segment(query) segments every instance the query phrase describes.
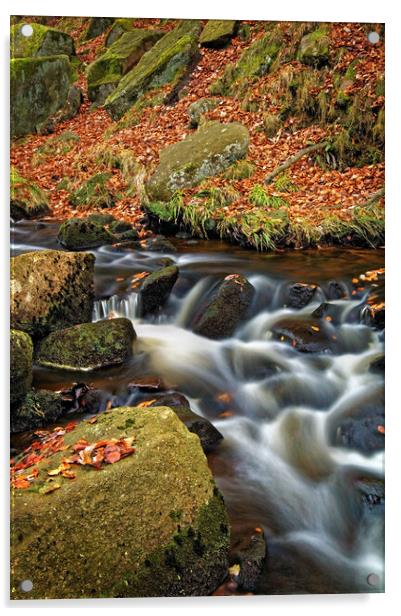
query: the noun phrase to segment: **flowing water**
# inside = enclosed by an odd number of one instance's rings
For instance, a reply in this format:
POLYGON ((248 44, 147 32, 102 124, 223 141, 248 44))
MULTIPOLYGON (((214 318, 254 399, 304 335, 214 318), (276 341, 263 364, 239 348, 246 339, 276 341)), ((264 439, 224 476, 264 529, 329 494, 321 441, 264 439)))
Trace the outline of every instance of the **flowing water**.
MULTIPOLYGON (((384 550, 382 497, 379 493, 384 470, 383 450, 379 447, 369 451, 361 447, 340 446, 336 438, 341 420, 358 416, 359 410, 382 404, 383 374, 368 367, 383 354, 383 336, 364 322, 364 308, 369 288, 352 296, 352 277, 384 265, 382 250, 325 249, 261 255, 220 242, 174 240, 178 253, 166 254, 103 247, 95 251, 96 261, 94 321, 116 315, 131 318, 138 336, 133 360, 127 366, 82 375, 82 379, 105 391, 105 401, 111 398, 113 404, 135 404, 137 394, 130 394, 127 385, 135 376, 152 375, 161 377, 168 387, 187 396, 194 411, 209 418, 225 438, 208 459, 228 508, 234 535, 256 527, 263 527, 268 543, 268 556, 258 592, 274 594, 317 592, 376 592, 384 589, 384 550), (192 334, 190 326, 225 274, 242 273, 257 289, 249 317, 230 340, 214 341, 192 334), (326 299, 330 280, 340 281, 351 299, 331 300, 336 315, 327 326, 336 346, 333 353, 316 354, 302 353, 270 335, 273 325, 287 316, 304 319, 326 299), (141 319, 137 293, 130 286, 135 273, 159 269, 167 256, 177 264, 181 273, 166 306, 158 316, 141 319), (287 285, 298 280, 320 284, 312 303, 298 312, 282 306, 287 285)), ((55 224, 20 223, 13 228, 13 254, 47 248, 57 248, 55 224)), ((77 379, 72 373, 35 369, 35 386, 53 388, 77 379)), ((380 285, 374 292, 384 293, 380 285)))

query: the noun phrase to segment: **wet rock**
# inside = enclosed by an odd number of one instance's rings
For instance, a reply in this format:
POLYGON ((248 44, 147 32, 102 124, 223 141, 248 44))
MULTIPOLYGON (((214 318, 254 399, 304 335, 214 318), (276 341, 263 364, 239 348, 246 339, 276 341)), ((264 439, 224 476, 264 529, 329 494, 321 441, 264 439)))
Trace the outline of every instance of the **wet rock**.
POLYGON ((11 330, 10 335, 10 400, 12 405, 23 400, 31 385, 32 381, 32 364, 33 346, 32 341, 29 335, 23 332, 15 330, 11 330))
POLYGON ((162 252, 169 253, 176 252, 177 250, 173 243, 162 235, 158 235, 155 237, 148 238, 138 241, 129 243, 126 246, 135 250, 143 251, 156 252, 162 252))
POLYGON ((140 289, 140 296, 143 315, 154 312, 159 308, 165 304, 171 292, 174 285, 178 279, 179 271, 177 266, 173 265, 163 268, 154 272, 145 278, 140 289))
POLYGON ((257 588, 259 579, 266 557, 267 551, 265 538, 263 531, 255 534, 240 537, 235 544, 231 547, 230 552, 229 561, 231 566, 239 564, 239 571, 234 580, 237 582, 239 587, 248 592, 254 592, 257 588))
MULTIPOLYGON (((154 376, 145 376, 143 377, 138 377, 130 381, 127 386, 129 390, 133 389, 137 389, 140 391, 157 391, 167 389, 162 379, 158 377, 154 376)), ((166 406, 170 406, 169 404, 165 404, 166 406)))
POLYGON ((385 326, 385 308, 384 303, 376 306, 367 305, 363 313, 362 322, 369 326, 379 330, 383 330, 385 326))
POLYGON ((115 19, 108 17, 94 17, 91 18, 86 31, 83 38, 86 41, 95 38, 104 32, 113 25, 115 19))
POLYGON ((188 400, 181 394, 174 392, 172 393, 158 394, 154 402, 149 406, 168 406, 173 409, 181 421, 185 424, 189 431, 197 434, 200 440, 203 450, 206 452, 212 451, 223 438, 222 434, 218 431, 208 419, 197 414, 191 410, 188 400))
POLYGON ((326 28, 322 27, 304 36, 301 40, 298 52, 298 60, 304 64, 318 68, 327 64, 329 60, 329 45, 330 41, 326 28))
POLYGON ((370 363, 369 367, 369 371, 375 373, 384 373, 385 369, 385 358, 384 354, 383 354, 375 360, 370 363))
POLYGON ((211 122, 202 125, 196 132, 191 134, 181 141, 168 146, 160 152, 160 162, 156 170, 147 183, 146 190, 150 200, 157 202, 168 202, 176 191, 184 188, 196 186, 205 178, 216 175, 226 169, 237 160, 245 157, 248 149, 249 141, 249 134, 246 127, 236 122, 225 124, 217 122, 211 122))
POLYGON ((34 183, 20 175, 16 169, 12 166, 10 177, 10 212, 11 218, 15 221, 23 219, 35 219, 50 214, 50 209, 48 203, 48 195, 34 183))
POLYGON ((12 59, 10 65, 10 95, 13 102, 11 108, 10 125, 11 137, 17 137, 36 132, 37 128, 51 116, 59 110, 63 108, 67 100, 69 89, 71 84, 72 72, 68 57, 63 55, 12 59))
POLYGON ((39 473, 32 490, 14 489, 13 493, 11 586, 13 599, 28 598, 20 587, 20 580, 29 579, 34 583, 29 599, 60 598, 194 596, 211 594, 219 585, 226 574, 228 562, 229 524, 223 501, 215 485, 198 438, 189 432, 171 409, 165 407, 156 409, 118 408, 99 416, 95 424, 82 422, 63 436, 66 449, 38 462, 39 473), (133 437, 135 452, 112 464, 103 463, 101 472, 90 466, 73 465, 75 481, 58 475, 54 480, 61 488, 45 495, 40 490, 51 485, 47 472, 58 467, 63 457, 72 455, 72 446, 81 438, 90 442, 133 437), (96 567, 88 566, 96 553, 96 567), (37 558, 39 540, 41 559, 37 558))
POLYGON ((197 321, 193 329, 196 334, 214 339, 219 339, 232 336, 239 323, 244 319, 254 297, 255 289, 246 278, 238 274, 233 274, 225 277, 216 294, 197 321))
POLYGON ((355 481, 355 486, 359 493, 363 505, 370 511, 376 511, 384 512, 385 496, 385 490, 384 481, 370 477, 363 477, 355 481))
POLYGON ((238 28, 238 22, 234 20, 209 20, 202 31, 199 41, 202 46, 216 48, 223 47, 229 43, 231 39, 235 34, 238 28))
POLYGON ((72 253, 50 250, 44 250, 20 255, 11 259, 11 327, 28 333, 35 338, 43 336, 52 331, 91 320, 94 295, 94 256, 87 253, 72 253))
POLYGON ((285 318, 275 323, 272 328, 272 334, 274 339, 288 343, 296 350, 303 353, 329 353, 334 351, 336 346, 335 342, 327 326, 318 319, 309 319, 285 318))
POLYGON ((99 247, 99 246, 131 240, 136 240, 138 233, 130 224, 115 219, 111 215, 94 214, 84 218, 72 218, 64 222, 59 228, 58 239, 61 245, 70 250, 81 250, 99 247))
POLYGON ((60 395, 50 391, 41 390, 28 392, 22 403, 16 407, 11 407, 10 422, 11 432, 16 433, 35 429, 48 426, 48 425, 56 422, 63 414, 65 409, 60 395))
POLYGON ((326 302, 322 302, 311 314, 311 316, 317 319, 323 319, 333 323, 333 324, 337 324, 341 322, 341 318, 342 310, 340 306, 326 302))
POLYGON ((200 28, 200 22, 196 20, 183 20, 171 31, 167 33, 148 51, 144 54, 134 68, 127 73, 119 82, 117 87, 108 97, 105 102, 105 108, 114 119, 119 119, 136 101, 148 91, 169 84, 173 89, 181 79, 190 66, 192 66, 199 56, 197 38, 200 28))
POLYGON ((200 123, 202 115, 206 113, 207 111, 212 110, 217 107, 219 103, 219 99, 215 98, 201 98, 190 105, 188 108, 189 124, 191 128, 197 128, 200 123))
POLYGON ((327 292, 327 298, 335 300, 338 299, 343 299, 348 297, 348 290, 345 284, 341 282, 334 281, 330 281, 328 285, 327 292))
POLYGON ((55 368, 74 370, 93 370, 124 363, 132 356, 132 346, 136 335, 130 320, 123 318, 117 318, 78 325, 52 333, 41 341, 37 353, 37 361, 40 365, 55 368))
POLYGON ((330 442, 335 445, 358 450, 359 451, 366 454, 371 454, 384 448, 385 438, 384 391, 380 389, 377 393, 366 396, 366 399, 357 401, 343 412, 341 416, 331 423, 330 428, 330 442))
POLYGON ((75 56, 75 51, 74 40, 69 34, 42 24, 32 22, 30 25, 33 31, 32 36, 25 36, 22 32, 22 24, 13 25, 10 32, 12 56, 14 58, 38 57, 63 55, 70 56, 75 56))
POLYGON ((107 99, 108 93, 105 97, 103 90, 102 100, 99 100, 99 87, 112 86, 112 88, 108 88, 109 93, 116 87, 122 76, 129 72, 139 61, 142 56, 165 34, 161 31, 141 29, 136 28, 123 33, 107 50, 104 54, 97 58, 87 67, 86 72, 88 87, 88 96, 91 101, 96 101, 102 104, 107 99))
POLYGON ((288 307, 296 309, 300 309, 306 306, 312 299, 317 289, 317 285, 312 284, 300 283, 296 283, 291 285, 287 291, 287 299, 286 303, 288 307))

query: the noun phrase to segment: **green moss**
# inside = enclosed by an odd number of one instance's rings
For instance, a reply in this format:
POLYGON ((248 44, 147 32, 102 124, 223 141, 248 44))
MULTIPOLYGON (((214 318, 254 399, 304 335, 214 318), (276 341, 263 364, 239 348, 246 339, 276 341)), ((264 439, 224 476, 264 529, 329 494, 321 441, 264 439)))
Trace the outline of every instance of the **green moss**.
POLYGON ((129 319, 118 318, 109 320, 83 324, 64 329, 51 334, 41 342, 37 352, 37 362, 41 365, 53 368, 76 370, 93 370, 109 366, 122 364, 132 356, 132 345, 136 335, 129 319))
POLYGON ((251 177, 255 172, 256 168, 255 164, 249 161, 245 160, 240 160, 235 163, 224 172, 224 177, 228 179, 237 180, 245 179, 251 177))
POLYGON ((63 414, 65 409, 61 395, 55 392, 38 390, 40 391, 29 391, 21 404, 11 409, 10 423, 12 433, 22 432, 48 426, 57 421, 63 414))
POLYGON ((326 26, 322 25, 317 29, 302 38, 298 52, 298 60, 305 64, 313 66, 318 68, 327 64, 329 60, 329 49, 330 39, 328 35, 328 30, 326 26))
POLYGON ((115 239, 114 235, 104 227, 104 224, 93 219, 89 219, 71 218, 60 225, 57 239, 62 245, 69 250, 82 250, 94 248, 107 244, 111 244, 115 239))
POLYGON ((25 58, 29 57, 62 55, 75 56, 75 51, 74 42, 71 36, 56 29, 37 23, 29 23, 33 31, 32 35, 28 37, 23 35, 21 29, 23 24, 18 24, 11 27, 10 35, 11 39, 11 54, 12 58, 25 58))
POLYGON ((24 398, 32 382, 32 364, 33 346, 32 341, 29 335, 21 331, 11 330, 10 335, 10 396, 11 404, 14 404, 24 398))
POLYGON ((295 192, 298 190, 297 186, 293 183, 291 179, 288 175, 284 173, 278 176, 275 180, 274 185, 275 189, 279 192, 289 192, 287 193, 295 192))
POLYGON ((103 33, 111 27, 115 20, 114 18, 106 17, 94 17, 89 20, 88 26, 83 36, 83 40, 90 40, 98 36, 103 33))
POLYGON ((202 31, 199 41, 201 45, 208 47, 221 47, 229 43, 229 42, 234 35, 236 31, 238 24, 235 20, 209 20, 202 31))
POLYGON ((22 177, 14 167, 11 167, 10 180, 10 215, 15 220, 36 218, 46 215, 50 213, 47 194, 34 183, 22 177))
POLYGON ((50 157, 54 157, 67 154, 68 152, 72 150, 80 139, 78 135, 70 131, 65 131, 65 132, 55 136, 50 137, 45 141, 43 145, 37 148, 32 157, 31 162, 34 167, 40 165, 50 157))
POLYGON ((105 40, 105 46, 109 47, 115 43, 124 33, 134 29, 133 22, 134 20, 131 18, 120 18, 115 20, 105 40))
POLYGON ((114 205, 115 199, 113 195, 107 187, 107 181, 111 178, 111 174, 107 173, 99 173, 94 175, 76 190, 71 193, 70 198, 70 203, 83 210, 92 208, 101 207, 99 208, 111 207, 114 205))
POLYGON ((199 32, 199 21, 193 20, 184 20, 174 30, 166 34, 146 53, 142 57, 136 66, 122 78, 117 88, 106 100, 105 107, 115 120, 120 118, 134 102, 149 90, 160 87, 168 83, 175 84, 183 75, 188 65, 198 55, 197 42, 197 36, 199 32))

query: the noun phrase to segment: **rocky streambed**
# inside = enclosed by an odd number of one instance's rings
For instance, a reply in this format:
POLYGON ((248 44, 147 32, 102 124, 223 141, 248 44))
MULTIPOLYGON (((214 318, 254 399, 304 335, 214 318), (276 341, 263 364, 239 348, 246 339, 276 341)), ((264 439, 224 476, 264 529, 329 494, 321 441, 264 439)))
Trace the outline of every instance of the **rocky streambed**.
MULTIPOLYGON (((202 242, 189 237, 156 238, 142 242, 133 237, 108 238, 79 252, 68 252, 58 224, 21 222, 13 227, 12 306, 11 420, 13 456, 13 594, 17 597, 137 596, 252 593, 363 592, 383 590, 384 308, 383 251, 331 249, 261 255, 217 241, 202 242), (29 574, 34 586, 28 596, 18 586, 29 574)), ((114 227, 110 234, 130 233, 114 227)))

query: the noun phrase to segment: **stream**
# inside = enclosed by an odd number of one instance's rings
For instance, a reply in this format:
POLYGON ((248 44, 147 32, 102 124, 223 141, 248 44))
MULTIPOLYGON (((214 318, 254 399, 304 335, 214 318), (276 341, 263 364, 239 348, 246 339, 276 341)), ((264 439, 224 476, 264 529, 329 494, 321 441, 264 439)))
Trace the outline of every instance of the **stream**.
MULTIPOLYGON (((171 254, 144 252, 105 246, 91 252, 96 255, 94 320, 120 315, 131 319, 138 337, 132 361, 120 368, 79 374, 35 367, 34 388, 58 389, 80 380, 104 391, 103 405, 134 405, 140 398, 126 386, 134 377, 157 376, 172 390, 185 394, 195 412, 208 418, 225 437, 207 459, 226 503, 234 536, 259 526, 264 530, 269 551, 257 594, 376 592, 384 591, 384 515, 383 507, 384 446, 365 447, 364 436, 383 413, 383 372, 369 367, 383 355, 384 333, 366 325, 364 307, 371 285, 352 296, 352 279, 369 270, 384 267, 383 250, 332 248, 261 254, 222 242, 171 238, 178 251, 171 254), (232 273, 244 274, 256 289, 250 315, 232 338, 216 341, 195 335, 189 328, 200 307, 207 303, 223 276, 232 273), (270 335, 273 325, 286 317, 307 318, 324 300, 332 303, 334 316, 328 326, 336 347, 332 353, 302 353, 270 335), (181 274, 166 305, 158 315, 140 319, 137 295, 131 288, 132 276, 143 271, 156 271, 167 257, 176 263, 181 274), (293 282, 312 282, 320 285, 310 304, 300 310, 283 307, 284 290, 293 282), (347 299, 327 299, 330 280, 338 282, 346 292, 347 299), (338 441, 339 426, 345 421, 352 429, 353 438, 346 444, 338 441), (358 420, 360 412, 366 408, 370 418, 358 420)), ((58 224, 21 222, 12 227, 12 254, 60 247, 56 240, 58 224)), ((378 282, 374 293, 383 296, 383 282, 378 282)))

